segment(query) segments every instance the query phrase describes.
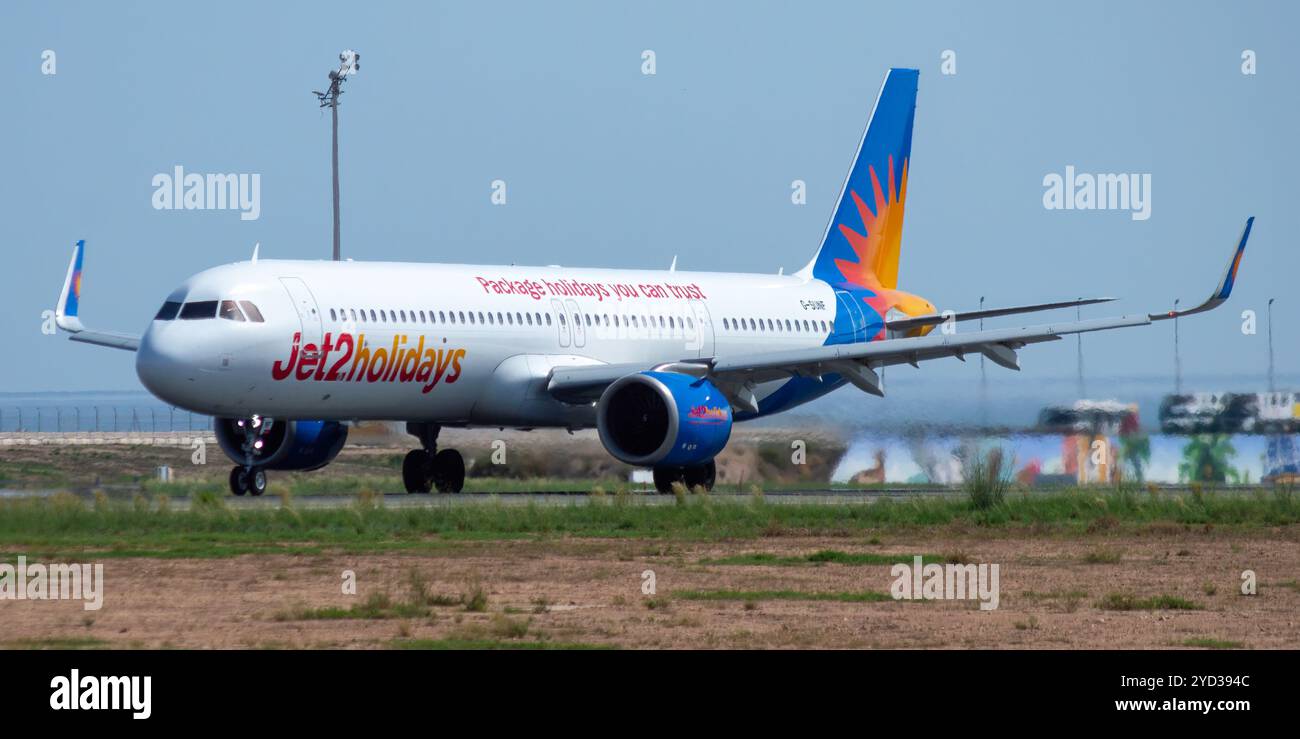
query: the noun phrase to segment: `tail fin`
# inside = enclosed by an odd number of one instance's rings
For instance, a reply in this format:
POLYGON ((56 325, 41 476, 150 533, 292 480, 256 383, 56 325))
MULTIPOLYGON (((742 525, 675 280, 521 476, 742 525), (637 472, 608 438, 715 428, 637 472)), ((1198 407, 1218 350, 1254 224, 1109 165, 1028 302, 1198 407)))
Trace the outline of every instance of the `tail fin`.
POLYGON ((81 289, 81 279, 85 244, 84 240, 78 240, 75 244, 59 300, 56 309, 56 324, 65 330, 75 332, 83 330, 79 317, 79 301, 81 289))
POLYGON ((887 73, 865 132, 817 254, 799 274, 837 285, 875 290, 896 288, 919 70, 894 68, 887 73))

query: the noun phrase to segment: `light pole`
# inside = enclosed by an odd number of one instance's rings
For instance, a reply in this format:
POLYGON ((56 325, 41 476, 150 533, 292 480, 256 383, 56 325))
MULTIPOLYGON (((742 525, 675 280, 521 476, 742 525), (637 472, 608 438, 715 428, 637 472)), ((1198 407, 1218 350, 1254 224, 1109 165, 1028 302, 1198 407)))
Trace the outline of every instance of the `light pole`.
MULTIPOLYGON (((1077 377, 1079 399, 1082 399, 1086 397, 1084 378, 1084 361, 1082 351, 1082 333, 1076 334, 1077 344, 1077 367, 1078 379, 1077 377)), ((1081 306, 1076 306, 1076 320, 1081 322, 1081 306)), ((1084 300, 1080 296, 1079 301, 1084 300)))
MULTIPOLYGON (((981 382, 983 383, 985 379, 985 358, 982 352, 980 357, 981 367, 981 382)), ((985 300, 985 296, 980 296, 979 301, 979 309, 982 313, 985 300)), ((979 330, 983 331, 983 317, 981 316, 979 320, 979 330)))
MULTIPOLYGON (((1175 357, 1175 377, 1176 381, 1175 394, 1181 394, 1182 390, 1181 365, 1179 350, 1179 337, 1178 316, 1175 315, 1174 320, 1175 342, 1174 341, 1175 357)), ((1180 300, 1175 298, 1174 305, 1174 312, 1177 313, 1180 300)))
POLYGON ((348 49, 339 54, 340 64, 339 69, 329 71, 330 85, 326 92, 312 91, 317 96, 321 108, 330 107, 332 112, 332 164, 333 186, 333 260, 338 262, 341 258, 340 227, 338 143, 338 98, 343 93, 341 86, 345 79, 359 72, 359 53, 348 49))
POLYGON ((1271 313, 1271 309, 1275 299, 1270 297, 1267 304, 1268 342, 1269 361, 1268 370, 1268 388, 1270 393, 1275 392, 1274 371, 1274 356, 1271 313))
MULTIPOLYGON (((981 378, 980 387, 979 422, 982 427, 988 425, 987 382, 986 374, 985 357, 981 352, 980 359, 981 378)), ((982 312, 985 302, 985 296, 980 296, 979 301, 979 308, 982 312)), ((982 315, 979 319, 979 331, 984 330, 982 315)))

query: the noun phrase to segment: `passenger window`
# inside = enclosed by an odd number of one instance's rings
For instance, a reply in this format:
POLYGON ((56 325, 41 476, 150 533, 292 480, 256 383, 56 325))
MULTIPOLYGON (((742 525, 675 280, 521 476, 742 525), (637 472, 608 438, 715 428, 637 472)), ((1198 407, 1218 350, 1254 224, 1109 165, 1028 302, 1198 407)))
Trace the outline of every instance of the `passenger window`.
POLYGON ((475 323, 475 316, 472 310, 469 314, 469 322, 471 325, 475 323))
POLYGON ((260 323, 265 321, 262 314, 255 304, 250 301, 243 300, 239 301, 239 305, 242 309, 244 314, 250 322, 255 322, 260 323))
MULTIPOLYGON (((331 321, 337 320, 336 313, 335 309, 330 309, 330 317, 331 321)), ((224 301, 222 308, 223 313, 223 317, 225 317, 224 313, 225 309, 225 303, 229 302, 231 301, 224 301)))
POLYGON ((170 301, 166 301, 155 316, 155 320, 169 321, 175 319, 182 305, 180 302, 170 301))
POLYGON ((236 304, 234 300, 222 300, 220 306, 219 316, 224 319, 242 322, 246 320, 236 304))
POLYGON ((460 322, 463 324, 466 320, 464 312, 460 312, 459 315, 460 322))
POLYGON ((551 326, 552 325, 552 321, 551 314, 547 313, 546 315, 545 313, 545 321, 547 326, 551 326))
POLYGON ((219 301, 213 301, 201 301, 188 303, 184 304, 180 312, 180 318, 183 320, 194 320, 215 318, 219 301))

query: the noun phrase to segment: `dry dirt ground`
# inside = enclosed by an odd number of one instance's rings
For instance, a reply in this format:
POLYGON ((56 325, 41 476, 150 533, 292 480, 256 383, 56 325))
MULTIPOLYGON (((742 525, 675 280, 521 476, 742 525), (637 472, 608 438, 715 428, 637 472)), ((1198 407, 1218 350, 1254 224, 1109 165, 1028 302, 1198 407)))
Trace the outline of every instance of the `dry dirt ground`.
POLYGON ((108 559, 105 564, 105 603, 101 611, 87 613, 78 602, 0 601, 0 647, 70 646, 220 648, 382 648, 416 640, 468 639, 516 644, 591 644, 630 648, 1158 648, 1192 646, 1204 639, 1239 648, 1300 648, 1300 532, 1295 527, 1237 532, 1172 527, 1122 535, 1040 537, 1028 531, 995 533, 992 538, 957 532, 832 538, 771 538, 733 542, 568 539, 461 542, 417 554, 364 554, 248 556, 229 559, 108 559), (723 601, 686 599, 679 591, 719 590, 887 593, 893 580, 888 565, 823 564, 794 566, 701 564, 701 560, 758 552, 794 556, 826 549, 858 553, 922 553, 1000 565, 1000 608, 981 612, 974 602, 845 602, 762 599, 723 601), (487 598, 484 612, 457 603, 427 606, 427 613, 391 618, 304 619, 313 608, 353 606, 376 594, 389 594, 395 603, 409 599, 412 579, 423 580, 428 593, 454 602, 480 586, 487 598), (1097 603, 1110 593, 1178 596, 1204 610, 1105 610, 1097 603), (1240 595, 1242 571, 1254 570, 1260 585, 1257 596, 1240 595), (358 595, 342 593, 343 571, 355 571, 358 595), (653 570, 656 594, 643 594, 643 572, 653 570))

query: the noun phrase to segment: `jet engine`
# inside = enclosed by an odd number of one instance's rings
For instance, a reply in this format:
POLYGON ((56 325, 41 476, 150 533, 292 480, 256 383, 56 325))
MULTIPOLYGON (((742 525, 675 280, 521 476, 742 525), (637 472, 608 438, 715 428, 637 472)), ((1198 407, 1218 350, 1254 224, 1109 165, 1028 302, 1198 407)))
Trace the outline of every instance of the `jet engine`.
POLYGON ((282 421, 254 417, 241 419, 217 418, 214 422, 215 435, 224 453, 238 465, 277 470, 313 470, 325 466, 337 456, 347 439, 347 427, 338 421, 314 421, 310 420, 282 421), (252 464, 248 465, 247 447, 251 447, 252 464))
POLYGON ((732 409, 721 391, 708 380, 672 372, 646 371, 624 376, 608 386, 597 404, 597 425, 602 444, 611 455, 625 463, 638 466, 679 467, 706 464, 726 446, 732 426, 732 409))

